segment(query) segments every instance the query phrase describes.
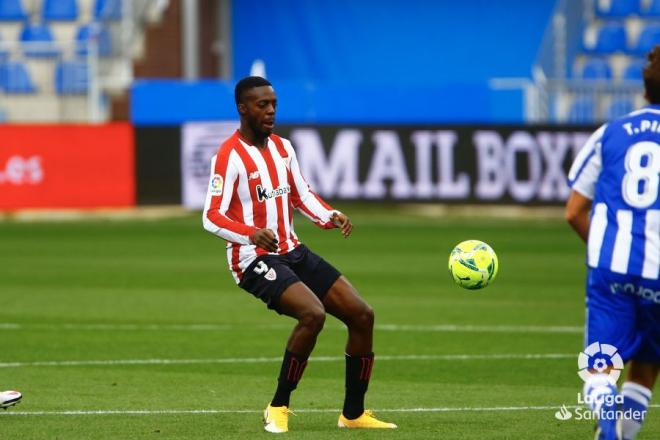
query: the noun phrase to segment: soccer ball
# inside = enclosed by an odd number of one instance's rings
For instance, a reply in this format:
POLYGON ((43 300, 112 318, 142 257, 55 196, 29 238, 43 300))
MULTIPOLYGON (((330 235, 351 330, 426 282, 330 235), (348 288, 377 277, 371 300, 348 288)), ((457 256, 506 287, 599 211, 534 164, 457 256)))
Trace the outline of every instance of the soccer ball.
POLYGON ((497 256, 491 247, 487 244, 478 240, 468 240, 460 243, 453 249, 450 255, 448 265, 449 271, 454 281, 460 286, 467 289, 474 290, 483 288, 490 284, 495 278, 498 272, 499 265, 497 256))

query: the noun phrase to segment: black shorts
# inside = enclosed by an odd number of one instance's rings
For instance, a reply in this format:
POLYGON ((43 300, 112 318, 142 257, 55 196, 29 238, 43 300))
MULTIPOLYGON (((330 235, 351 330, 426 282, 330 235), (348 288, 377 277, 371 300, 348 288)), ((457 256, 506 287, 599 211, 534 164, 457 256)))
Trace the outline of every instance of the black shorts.
POLYGON ((314 253, 305 246, 301 244, 292 251, 283 255, 266 255, 258 257, 247 268, 238 286, 260 299, 270 308, 281 314, 278 307, 280 297, 289 286, 296 282, 301 281, 322 301, 329 289, 341 275, 339 271, 321 257, 314 253))

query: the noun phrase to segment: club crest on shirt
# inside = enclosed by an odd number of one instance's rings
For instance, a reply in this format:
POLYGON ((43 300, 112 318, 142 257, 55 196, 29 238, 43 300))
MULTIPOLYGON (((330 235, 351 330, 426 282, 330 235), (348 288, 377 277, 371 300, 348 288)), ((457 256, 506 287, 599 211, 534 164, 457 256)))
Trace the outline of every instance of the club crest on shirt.
POLYGON ((268 199, 273 198, 279 197, 283 195, 291 192, 291 189, 289 185, 284 185, 277 188, 273 190, 269 190, 265 188, 264 189, 261 185, 257 185, 255 189, 256 189, 257 197, 259 202, 263 202, 268 199))
POLYGON ((277 275, 276 271, 272 268, 264 275, 264 278, 270 281, 272 281, 276 280, 277 276, 277 275))
POLYGON ((214 196, 218 196, 222 194, 223 186, 223 178, 219 174, 215 174, 212 178, 210 182, 210 186, 209 190, 211 195, 214 196))

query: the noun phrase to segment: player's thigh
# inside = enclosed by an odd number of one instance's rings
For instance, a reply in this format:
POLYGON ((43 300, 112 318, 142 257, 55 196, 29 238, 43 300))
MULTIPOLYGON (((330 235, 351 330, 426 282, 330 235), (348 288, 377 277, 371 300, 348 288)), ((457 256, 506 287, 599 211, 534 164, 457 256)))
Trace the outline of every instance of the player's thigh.
MULTIPOLYGON (((648 300, 642 299, 638 309, 638 332, 642 335, 642 340, 640 346, 633 359, 643 363, 660 365, 660 304, 648 300)), ((654 292, 660 293, 660 286, 656 284, 654 292)))
POLYGON ((638 330, 637 300, 634 296, 622 293, 613 293, 613 285, 622 281, 617 275, 605 270, 595 269, 590 269, 587 278, 587 310, 585 326, 585 345, 588 346, 596 342, 603 344, 608 344, 615 347, 625 362, 630 360, 639 348, 642 341, 642 337, 638 330))
POLYGON ((369 321, 373 325, 373 310, 344 276, 340 276, 330 288, 322 301, 327 312, 344 322, 349 323, 357 319, 365 321, 369 321))
POLYGON ((258 258, 248 266, 244 273, 239 286, 266 304, 268 308, 276 311, 281 314, 283 313, 279 310, 280 298, 289 287, 294 284, 301 282, 296 274, 289 266, 287 260, 279 256, 265 256, 258 258))
POLYGON ((322 320, 325 314, 325 310, 323 305, 317 296, 303 282, 299 281, 289 285, 279 298, 276 309, 279 313, 298 319, 308 316, 312 318, 322 320))
POLYGON ((330 289, 341 275, 341 274, 335 267, 303 245, 300 245, 296 250, 290 253, 291 266, 302 282, 323 302, 330 289))

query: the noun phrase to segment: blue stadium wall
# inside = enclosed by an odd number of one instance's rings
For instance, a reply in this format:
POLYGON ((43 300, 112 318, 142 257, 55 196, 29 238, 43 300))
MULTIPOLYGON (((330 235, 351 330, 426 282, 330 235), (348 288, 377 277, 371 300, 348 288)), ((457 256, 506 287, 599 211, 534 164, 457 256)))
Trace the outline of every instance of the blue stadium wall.
POLYGON ((273 82, 280 98, 278 120, 283 123, 331 124, 344 123, 515 123, 523 121, 522 95, 516 91, 493 91, 489 85, 489 79, 505 77, 528 77, 556 0, 467 0, 462 2, 417 0, 336 0, 329 2, 306 0, 261 0, 257 2, 234 0, 232 6, 232 40, 234 80, 190 82, 152 79, 135 82, 132 91, 132 120, 137 125, 175 125, 190 121, 230 119, 234 117, 233 86, 236 79, 248 74, 254 61, 259 59, 264 61, 268 78, 273 82))

